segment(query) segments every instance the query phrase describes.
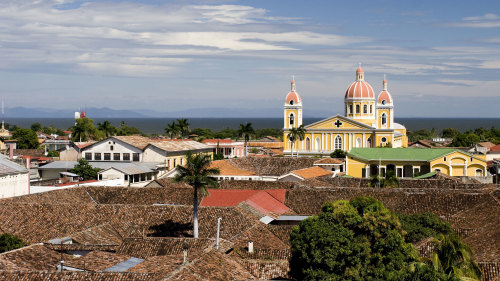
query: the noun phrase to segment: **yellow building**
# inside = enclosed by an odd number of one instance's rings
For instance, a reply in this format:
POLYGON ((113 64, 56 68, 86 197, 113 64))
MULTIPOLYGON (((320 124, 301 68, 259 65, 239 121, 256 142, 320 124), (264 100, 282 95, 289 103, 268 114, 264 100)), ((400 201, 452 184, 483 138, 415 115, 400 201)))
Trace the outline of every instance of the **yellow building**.
POLYGON ((431 172, 437 171, 450 176, 486 176, 487 172, 487 165, 485 157, 469 154, 460 150, 449 148, 423 149, 414 148, 354 148, 347 154, 346 161, 346 172, 349 176, 366 178, 379 174, 384 177, 387 171, 392 171, 399 178, 413 178, 417 173, 421 175, 431 172))
MULTIPOLYGON (((384 146, 390 144, 394 147, 407 147, 406 128, 402 125, 394 122, 394 108, 393 99, 387 88, 387 81, 383 79, 383 88, 377 98, 370 84, 364 81, 364 71, 360 66, 356 71, 356 80, 346 90, 344 101, 345 116, 338 115, 304 126, 306 130, 305 139, 293 141, 293 153, 297 152, 301 155, 328 155, 336 149, 348 151, 354 148, 366 148, 384 146)), ((299 127, 302 123, 302 100, 296 89, 295 81, 291 81, 291 91, 287 94, 284 106, 284 138, 285 142, 284 155, 292 155, 292 143, 288 136, 290 129, 299 127)))

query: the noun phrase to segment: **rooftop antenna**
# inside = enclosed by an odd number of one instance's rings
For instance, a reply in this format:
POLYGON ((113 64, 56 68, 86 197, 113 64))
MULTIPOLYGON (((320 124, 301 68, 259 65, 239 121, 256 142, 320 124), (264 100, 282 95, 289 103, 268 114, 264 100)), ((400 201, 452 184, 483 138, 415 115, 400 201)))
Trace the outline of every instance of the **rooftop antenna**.
POLYGON ((358 64, 359 69, 360 67, 361 69, 362 64, 360 61, 358 64))

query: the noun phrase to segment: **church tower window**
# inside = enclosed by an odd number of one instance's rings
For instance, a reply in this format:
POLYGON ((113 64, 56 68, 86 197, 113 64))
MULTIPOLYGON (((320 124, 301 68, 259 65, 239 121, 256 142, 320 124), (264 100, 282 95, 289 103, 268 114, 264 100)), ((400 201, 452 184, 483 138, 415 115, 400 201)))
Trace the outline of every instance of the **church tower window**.
POLYGON ((356 113, 359 114, 360 112, 360 105, 356 105, 356 113))
POLYGON ((353 112, 353 105, 351 105, 353 104, 349 105, 349 112, 348 113, 352 114, 353 112))
POLYGON ((290 113, 289 119, 289 123, 290 127, 293 127, 294 123, 294 117, 293 112, 291 115, 290 113))
POLYGON ((370 114, 374 113, 373 112, 373 105, 370 105, 370 114))
POLYGON ((367 111, 367 105, 364 105, 363 109, 363 113, 365 113, 366 115, 367 111))
POLYGON ((383 113, 381 118, 382 118, 381 122, 382 126, 386 126, 387 124, 387 115, 384 113, 383 113))
POLYGON ((290 105, 293 105, 294 103, 294 101, 292 100, 290 100, 290 105))
POLYGON ((339 136, 337 136, 334 141, 335 150, 336 149, 342 149, 342 138, 339 136))

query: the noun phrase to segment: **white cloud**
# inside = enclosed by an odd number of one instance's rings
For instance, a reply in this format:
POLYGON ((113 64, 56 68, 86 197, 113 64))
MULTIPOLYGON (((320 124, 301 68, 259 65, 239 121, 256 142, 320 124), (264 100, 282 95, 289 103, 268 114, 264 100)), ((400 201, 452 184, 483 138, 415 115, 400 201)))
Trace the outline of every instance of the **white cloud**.
POLYGON ((476 16, 466 17, 461 20, 463 21, 452 23, 446 24, 449 26, 458 27, 481 28, 495 28, 500 27, 500 16, 490 13, 488 13, 482 16, 476 16))

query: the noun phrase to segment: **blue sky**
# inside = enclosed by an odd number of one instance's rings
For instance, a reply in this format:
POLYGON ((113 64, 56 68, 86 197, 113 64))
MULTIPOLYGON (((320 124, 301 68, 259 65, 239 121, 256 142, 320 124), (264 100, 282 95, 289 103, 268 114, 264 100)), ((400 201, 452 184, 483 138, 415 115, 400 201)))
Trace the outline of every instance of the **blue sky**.
POLYGON ((168 1, 150 0, 146 1, 26 0, 1 0, 0 6, 0 93, 7 107, 21 106, 51 108, 108 107, 116 109, 150 110, 168 112, 200 108, 255 109, 255 117, 267 115, 281 116, 284 99, 290 87, 291 76, 296 75, 297 90, 302 96, 305 116, 325 117, 342 112, 344 91, 355 78, 355 69, 360 61, 363 65, 366 79, 379 94, 384 73, 389 81, 389 90, 394 97, 396 117, 500 117, 500 1, 309 1, 287 0, 243 1, 168 1))

